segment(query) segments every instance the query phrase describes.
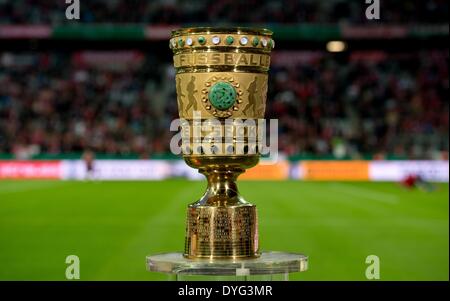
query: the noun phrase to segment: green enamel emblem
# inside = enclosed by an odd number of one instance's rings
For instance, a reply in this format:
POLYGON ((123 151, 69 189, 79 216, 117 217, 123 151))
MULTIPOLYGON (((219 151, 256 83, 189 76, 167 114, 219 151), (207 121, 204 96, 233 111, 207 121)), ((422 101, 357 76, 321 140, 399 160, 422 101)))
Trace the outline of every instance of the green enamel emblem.
POLYGON ((226 110, 233 106, 236 100, 236 92, 234 88, 230 83, 224 82, 218 82, 212 86, 208 94, 209 100, 214 107, 219 110, 226 110))

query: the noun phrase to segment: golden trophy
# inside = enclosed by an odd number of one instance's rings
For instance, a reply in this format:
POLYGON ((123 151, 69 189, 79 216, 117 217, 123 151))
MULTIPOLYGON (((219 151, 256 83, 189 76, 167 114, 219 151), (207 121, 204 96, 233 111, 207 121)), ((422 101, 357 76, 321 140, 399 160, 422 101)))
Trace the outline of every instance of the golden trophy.
POLYGON ((179 115, 181 120, 182 154, 185 161, 189 166, 196 169, 206 177, 208 185, 205 193, 199 200, 189 205, 187 211, 185 245, 183 254, 177 253, 160 254, 147 257, 148 270, 177 274, 224 275, 284 274, 307 269, 307 257, 300 254, 273 252, 260 252, 259 248, 258 223, 256 206, 248 202, 239 194, 236 183, 238 176, 259 162, 261 146, 255 137, 265 129, 256 122, 264 118, 271 50, 274 46, 272 32, 266 29, 234 28, 212 28, 201 27, 181 29, 173 31, 169 44, 174 54, 173 60, 176 71, 176 87, 179 115))

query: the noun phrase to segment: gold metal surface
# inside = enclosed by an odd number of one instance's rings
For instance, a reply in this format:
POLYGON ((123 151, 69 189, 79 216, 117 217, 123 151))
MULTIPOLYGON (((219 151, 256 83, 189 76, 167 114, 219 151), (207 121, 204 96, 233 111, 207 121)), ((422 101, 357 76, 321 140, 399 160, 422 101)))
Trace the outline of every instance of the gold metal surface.
MULTIPOLYGON (((220 121, 220 131, 225 131, 223 123, 227 118, 253 120, 264 118, 267 90, 268 71, 270 63, 270 52, 275 45, 271 37, 272 32, 265 29, 200 27, 180 29, 172 32, 172 37, 169 44, 174 54, 174 66, 176 70, 176 87, 179 115, 191 125, 199 112, 202 123, 214 118, 220 121)), ((183 150, 187 142, 189 149, 201 147, 198 153, 183 151, 184 159, 188 165, 198 170, 207 178, 208 184, 206 191, 200 199, 188 206, 184 257, 190 258, 230 259, 239 258, 253 258, 259 256, 257 212, 255 206, 247 202, 239 195, 236 183, 237 177, 247 169, 256 165, 259 160, 258 148, 250 144, 249 136, 257 127, 246 128, 242 139, 232 127, 232 145, 241 140, 249 147, 244 154, 236 152, 213 154, 206 151, 210 145, 202 144, 202 140, 208 138, 208 132, 200 132, 199 137, 191 138, 192 129, 182 129, 182 137, 189 137, 183 141, 183 150)), ((224 141, 220 141, 226 147, 230 146, 224 141)))
POLYGON ((226 257, 237 258, 258 256, 258 235, 256 206, 247 202, 239 195, 236 183, 237 176, 246 169, 256 165, 258 161, 258 156, 228 156, 224 158, 203 156, 186 156, 185 160, 191 167, 198 168, 201 173, 205 175, 208 181, 208 186, 203 198, 188 207, 185 249, 185 256, 190 258, 199 257, 222 258, 226 257))
POLYGON ((190 205, 188 209, 187 218, 187 233, 184 253, 186 257, 191 258, 250 258, 258 256, 258 236, 256 206, 248 204, 231 206, 200 206, 190 205))
POLYGON ((193 53, 188 53, 176 54, 174 57, 174 65, 177 70, 183 70, 182 67, 188 67, 201 66, 212 67, 224 65, 227 66, 248 66, 259 67, 259 70, 267 72, 270 64, 270 57, 268 54, 250 53, 217 52, 207 51, 209 52, 193 53))
POLYGON ((176 84, 179 114, 181 118, 188 119, 194 119, 194 111, 200 111, 202 118, 227 117, 247 119, 255 119, 264 118, 267 90, 267 74, 243 72, 193 72, 191 73, 182 73, 176 75, 176 84), (237 95, 236 103, 232 108, 225 110, 219 110, 214 108, 211 104, 208 98, 208 93, 211 86, 217 82, 228 82, 235 87, 237 95))
MULTIPOLYGON (((190 156, 201 155, 200 158, 210 156, 222 156, 222 165, 226 160, 234 155, 254 155, 258 154, 258 150, 263 147, 263 143, 255 138, 259 135, 263 135, 265 126, 254 123, 249 123, 254 120, 244 120, 235 119, 232 123, 226 124, 225 122, 219 123, 212 122, 211 118, 203 121, 203 126, 196 130, 192 120, 186 121, 182 124, 181 136, 182 140, 182 146, 181 151, 184 156, 190 156), (198 136, 195 136, 196 131, 198 136), (223 155, 227 155, 225 158, 223 155)), ((199 168, 200 166, 193 168, 199 168)))
POLYGON ((203 34, 216 33, 234 33, 249 34, 262 35, 266 35, 270 36, 273 32, 270 30, 262 28, 238 27, 191 27, 187 28, 183 28, 172 31, 172 37, 175 37, 194 33, 199 34, 205 33, 203 34))

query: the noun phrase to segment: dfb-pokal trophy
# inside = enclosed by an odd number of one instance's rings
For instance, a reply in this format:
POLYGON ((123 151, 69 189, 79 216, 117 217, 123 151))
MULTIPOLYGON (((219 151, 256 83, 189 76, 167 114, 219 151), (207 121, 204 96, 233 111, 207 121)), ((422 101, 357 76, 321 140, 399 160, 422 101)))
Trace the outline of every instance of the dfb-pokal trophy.
POLYGON ((174 54, 173 59, 176 72, 176 87, 181 133, 181 152, 186 163, 206 177, 208 185, 205 193, 199 200, 189 205, 187 211, 185 245, 183 253, 168 253, 147 256, 147 270, 172 274, 176 280, 215 279, 246 280, 287 280, 289 273, 305 271, 307 267, 307 257, 301 254, 281 252, 259 252, 258 222, 256 206, 246 201, 238 192, 236 181, 238 176, 259 162, 262 148, 259 137, 264 136, 265 127, 259 121, 264 120, 271 49, 275 48, 271 32, 267 29, 198 27, 173 30, 169 44, 174 54))

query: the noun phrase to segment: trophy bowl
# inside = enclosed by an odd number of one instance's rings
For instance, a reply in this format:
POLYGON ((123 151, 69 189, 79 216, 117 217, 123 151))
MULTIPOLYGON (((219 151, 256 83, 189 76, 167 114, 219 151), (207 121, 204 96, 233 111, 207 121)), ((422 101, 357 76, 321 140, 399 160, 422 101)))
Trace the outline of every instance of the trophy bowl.
POLYGON ((176 71, 176 87, 179 116, 181 120, 182 155, 187 164, 206 176, 208 185, 205 193, 200 199, 188 206, 187 215, 184 257, 192 259, 199 258, 221 259, 254 258, 259 256, 257 211, 256 206, 248 202, 239 194, 236 183, 237 177, 247 169, 256 165, 260 157, 260 143, 256 141, 256 136, 265 129, 257 124, 257 120, 264 118, 267 90, 268 73, 270 62, 270 53, 274 46, 272 32, 266 29, 197 27, 174 30, 169 44, 174 54, 173 60, 176 71))

